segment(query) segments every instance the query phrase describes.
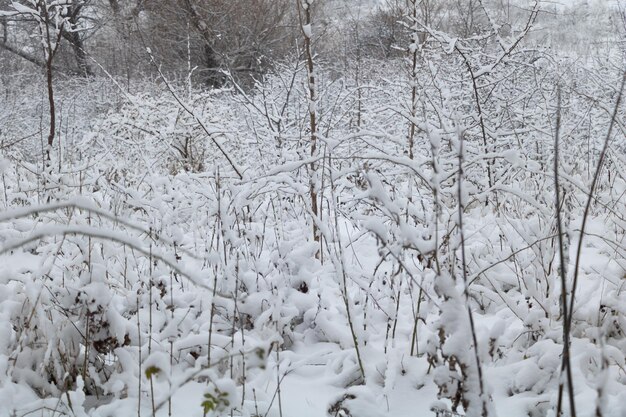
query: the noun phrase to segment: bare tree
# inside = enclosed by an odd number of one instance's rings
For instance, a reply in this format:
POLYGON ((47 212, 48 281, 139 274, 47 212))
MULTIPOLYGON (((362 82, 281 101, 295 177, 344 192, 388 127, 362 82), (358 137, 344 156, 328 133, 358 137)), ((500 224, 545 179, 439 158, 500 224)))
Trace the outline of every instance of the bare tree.
MULTIPOLYGON (((270 65, 274 58, 283 55, 286 47, 292 48, 291 40, 295 39, 295 25, 284 24, 288 17, 289 5, 286 0, 227 1, 223 0, 166 0, 158 2, 148 2, 142 5, 143 19, 139 19, 138 26, 142 33, 146 34, 152 49, 167 66, 168 62, 174 70, 179 67, 178 62, 186 61, 187 41, 189 35, 195 65, 208 84, 219 85, 227 79, 221 71, 227 71, 237 78, 258 74, 270 65)), ((114 0, 114 9, 118 5, 114 0)))
MULTIPOLYGON (((93 76, 93 71, 89 63, 85 49, 84 38, 82 27, 83 12, 90 0, 81 1, 67 0, 60 2, 52 2, 45 0, 26 0, 21 2, 13 2, 8 5, 5 10, 0 10, 0 25, 2 25, 2 36, 0 47, 46 70, 48 57, 44 49, 43 56, 34 54, 27 49, 19 46, 26 43, 29 36, 34 33, 47 37, 46 33, 53 32, 59 37, 58 41, 51 39, 55 47, 55 55, 60 49, 61 38, 71 46, 76 63, 77 68, 64 68, 63 71, 71 75, 86 76, 93 76), (10 36, 10 32, 15 32, 10 36)), ((52 67, 55 71, 60 69, 58 65, 52 67)))
MULTIPOLYGON (((318 100, 316 82, 315 67, 313 48, 312 16, 311 9, 312 0, 298 0, 298 12, 304 43, 304 54, 306 62, 308 86, 309 114, 310 153, 311 159, 309 166, 310 174, 309 189, 311 209, 313 216, 317 218, 319 214, 318 196, 316 180, 316 174, 318 169, 317 164, 314 160, 318 153, 318 125, 317 102, 318 100)), ((319 231, 316 223, 316 219, 313 219, 313 237, 316 242, 321 242, 319 231)), ((321 250, 317 255, 321 257, 321 250)))

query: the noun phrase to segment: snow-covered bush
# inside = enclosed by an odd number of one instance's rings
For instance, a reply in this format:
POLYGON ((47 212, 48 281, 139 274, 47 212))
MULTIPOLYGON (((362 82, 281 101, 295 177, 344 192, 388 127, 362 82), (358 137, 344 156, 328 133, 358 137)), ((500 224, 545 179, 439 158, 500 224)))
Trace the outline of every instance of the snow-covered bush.
POLYGON ((565 271, 567 300, 572 301, 569 357, 579 415, 618 416, 625 398, 624 221, 623 104, 617 105, 621 67, 569 60, 523 42, 509 51, 517 33, 501 34, 495 14, 485 36, 456 40, 433 30, 422 44, 413 25, 407 60, 351 62, 346 77, 320 59, 315 61, 316 101, 311 103, 309 76, 302 65, 281 64, 250 88, 178 92, 146 85, 135 95, 106 80, 58 86, 60 148, 54 149, 59 169, 45 183, 41 180, 42 150, 39 137, 14 143, 46 110, 29 114, 27 100, 12 99, 15 108, 0 108, 4 141, 0 196, 0 362, 0 415, 33 413, 89 415, 268 415, 394 416, 439 414, 544 416, 568 400, 567 377, 561 267, 565 271), (311 106, 317 115, 317 148, 311 154, 311 106), (561 261, 556 210, 561 212, 565 255, 561 261), (607 136, 606 158, 592 189, 597 163, 607 136), (555 200, 554 161, 558 162, 560 201, 555 200), (584 216, 587 220, 580 259, 577 253, 584 216), (560 156, 554 156, 558 114, 560 156), (312 210, 311 186, 319 209, 312 210), (593 193, 589 212, 585 214, 590 189, 593 193))

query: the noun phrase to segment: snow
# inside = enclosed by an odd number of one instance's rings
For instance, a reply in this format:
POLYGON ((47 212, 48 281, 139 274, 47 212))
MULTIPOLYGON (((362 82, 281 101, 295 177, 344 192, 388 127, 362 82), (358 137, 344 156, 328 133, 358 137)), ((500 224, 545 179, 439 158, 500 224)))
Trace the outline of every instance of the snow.
POLYGON ((302 26, 302 30, 305 37, 310 39, 312 36, 312 29, 311 24, 306 24, 302 26))
MULTIPOLYGON (((620 132, 615 132, 589 214, 580 260, 576 254, 584 208, 599 149, 606 134, 621 74, 616 54, 593 60, 552 56, 555 65, 531 66, 541 45, 525 44, 513 56, 493 55, 499 46, 491 36, 471 39, 435 31, 420 51, 419 71, 413 74, 404 58, 382 62, 363 58, 359 81, 315 55, 315 72, 307 74, 303 66, 279 65, 246 91, 190 89, 182 105, 170 92, 148 82, 130 86, 116 101, 108 97, 119 84, 98 78, 84 82, 80 96, 73 80, 55 79, 61 134, 47 166, 37 137, 0 149, 0 415, 148 416, 389 417, 433 416, 438 408, 473 417, 483 414, 518 417, 555 415, 559 381, 563 380, 563 320, 555 217, 553 164, 557 82, 563 87, 561 169, 567 289, 572 295, 576 261, 580 261, 571 330, 571 368, 578 416, 624 417, 626 408, 626 294, 624 162, 620 132), (463 48, 479 82, 481 119, 475 106, 473 83, 457 48, 463 48), (316 149, 311 148, 308 117, 319 115, 316 149), (96 83, 104 84, 106 102, 96 110, 96 83), (411 153, 406 143, 409 127, 416 126, 411 153), (310 78, 315 78, 315 95, 309 98, 310 78)), ((24 100, 0 107, 1 144, 23 137, 23 125, 38 128, 46 123, 40 112, 42 84, 19 84, 24 100)), ((306 24, 300 34, 311 39, 313 26, 306 24)), ((624 119, 623 104, 616 120, 624 119)))

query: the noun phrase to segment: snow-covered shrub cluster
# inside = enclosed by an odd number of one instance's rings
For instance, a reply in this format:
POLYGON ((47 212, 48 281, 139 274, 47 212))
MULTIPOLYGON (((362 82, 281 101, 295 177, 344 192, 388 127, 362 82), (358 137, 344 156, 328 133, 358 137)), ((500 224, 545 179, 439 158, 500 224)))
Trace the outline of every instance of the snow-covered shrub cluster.
MULTIPOLYGON (((606 56, 609 65, 572 60, 535 48, 517 47, 522 31, 487 42, 479 36, 461 40, 431 30, 429 44, 419 44, 417 28, 407 23, 413 42, 407 50, 415 60, 357 61, 338 74, 335 67, 280 64, 250 89, 236 85, 210 91, 162 84, 124 88, 108 79, 83 84, 57 84, 59 122, 56 146, 48 161, 42 144, 46 104, 28 112, 31 101, 14 98, 0 109, 2 147, 0 207, 0 415, 146 415, 338 416, 347 417, 431 415, 506 416, 554 416, 559 406, 571 416, 568 384, 571 380, 578 416, 621 416, 626 408, 626 293, 624 138, 623 70, 616 55, 606 56), (317 115, 316 147, 311 149, 311 114, 317 115), (556 199, 555 162, 558 166, 559 195, 556 199)), ((23 84, 25 98, 32 94, 42 86, 23 84)))

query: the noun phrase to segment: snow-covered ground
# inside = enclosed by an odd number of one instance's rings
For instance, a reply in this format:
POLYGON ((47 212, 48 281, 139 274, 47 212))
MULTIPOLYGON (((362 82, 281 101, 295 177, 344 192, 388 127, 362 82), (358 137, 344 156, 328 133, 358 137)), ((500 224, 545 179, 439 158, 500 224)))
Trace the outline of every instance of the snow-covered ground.
POLYGON ((43 86, 32 78, 4 80, 13 90, 0 100, 0 416, 83 416, 412 417, 449 415, 527 417, 570 415, 570 384, 578 416, 626 417, 626 174, 622 52, 614 43, 600 49, 570 42, 571 49, 556 51, 532 43, 516 43, 499 35, 465 40, 434 31, 427 46, 408 48, 417 58, 414 72, 411 59, 349 61, 342 75, 316 61, 313 88, 305 65, 279 65, 253 87, 206 90, 182 85, 139 83, 126 90, 106 77, 80 83, 60 80, 55 85, 60 125, 48 160, 45 155, 45 107, 39 99, 43 86), (317 135, 311 136, 310 113, 317 114, 317 135))

